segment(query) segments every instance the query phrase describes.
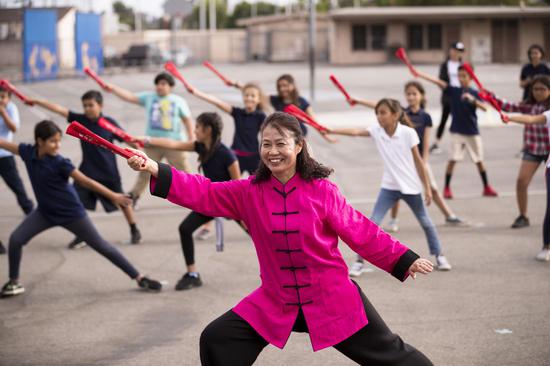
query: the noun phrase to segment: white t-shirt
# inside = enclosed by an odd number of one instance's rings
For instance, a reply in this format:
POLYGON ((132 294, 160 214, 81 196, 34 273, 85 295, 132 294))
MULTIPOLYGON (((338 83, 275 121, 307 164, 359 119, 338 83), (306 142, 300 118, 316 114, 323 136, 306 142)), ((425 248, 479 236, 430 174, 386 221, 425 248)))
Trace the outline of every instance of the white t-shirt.
POLYGON ((374 124, 367 129, 373 139, 384 164, 384 171, 382 179, 381 187, 390 190, 397 190, 404 194, 421 194, 423 187, 416 169, 412 152, 412 148, 420 143, 418 135, 414 129, 399 123, 393 135, 391 138, 379 124, 374 124))
MULTIPOLYGON (((549 128, 550 130, 550 110, 548 110, 542 114, 546 117, 546 122, 547 128, 549 128)), ((547 168, 550 168, 550 159, 548 159, 547 166, 547 168)))
POLYGON ((458 76, 458 69, 460 65, 461 65, 459 61, 455 61, 449 60, 447 61, 447 65, 449 80, 449 85, 452 87, 460 87, 460 84, 458 76))
MULTIPOLYGON (((5 107, 8 114, 13 122, 19 129, 20 123, 19 113, 17 107, 14 103, 10 101, 5 107)), ((13 133, 8 127, 3 118, 0 115, 0 138, 7 141, 11 142, 13 139, 13 133)), ((13 155, 8 150, 0 149, 0 158, 1 158, 13 155)))

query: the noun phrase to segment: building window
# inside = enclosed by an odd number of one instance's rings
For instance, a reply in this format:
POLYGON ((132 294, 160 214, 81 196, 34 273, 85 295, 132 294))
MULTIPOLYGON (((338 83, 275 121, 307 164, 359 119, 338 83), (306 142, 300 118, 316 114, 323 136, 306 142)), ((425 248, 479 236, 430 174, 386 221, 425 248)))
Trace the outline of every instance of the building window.
POLYGON ((427 30, 428 38, 428 49, 432 50, 437 49, 442 49, 442 26, 439 24, 428 24, 428 32, 427 30))
POLYGON ((412 50, 420 50, 424 48, 423 35, 423 27, 424 26, 415 24, 416 25, 409 25, 408 28, 408 48, 412 50))
POLYGON ((386 26, 384 25, 373 25, 371 28, 372 42, 371 46, 372 50, 384 50, 386 47, 386 26))
POLYGON ((352 50, 366 50, 367 48, 367 26, 365 25, 352 25, 352 50))

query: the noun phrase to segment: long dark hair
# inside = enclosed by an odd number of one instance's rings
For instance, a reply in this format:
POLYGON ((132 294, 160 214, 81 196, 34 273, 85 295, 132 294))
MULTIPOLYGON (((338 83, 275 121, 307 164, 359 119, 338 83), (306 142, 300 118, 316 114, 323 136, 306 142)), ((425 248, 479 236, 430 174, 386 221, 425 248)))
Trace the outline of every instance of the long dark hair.
MULTIPOLYGON (((298 120, 293 116, 283 112, 275 112, 266 118, 260 129, 261 135, 267 126, 274 128, 284 136, 292 136, 296 144, 302 144, 302 148, 296 159, 296 172, 300 175, 302 179, 307 180, 327 178, 334 170, 321 164, 311 157, 308 150, 308 146, 301 129, 298 120)), ((271 175, 270 169, 261 160, 253 182, 258 183, 270 179, 271 175)))
POLYGON ((380 107, 384 105, 388 107, 392 113, 399 115, 398 120, 400 123, 409 127, 414 128, 415 126, 407 115, 404 111, 400 104, 397 100, 389 98, 383 98, 376 104, 375 109, 376 113, 380 107))
POLYGON ((550 90, 550 76, 546 75, 536 75, 529 84, 529 95, 525 102, 525 104, 532 105, 542 103, 545 107, 546 109, 550 109, 550 97, 548 97, 545 101, 541 102, 537 101, 534 96, 533 91, 533 89, 534 85, 538 83, 543 85, 548 89, 550 90))
POLYGON ((425 90, 423 86, 420 82, 413 80, 406 83, 404 89, 406 93, 407 89, 411 87, 416 88, 421 95, 422 97, 420 103, 420 107, 425 110, 427 102, 426 98, 426 94, 425 90))
POLYGON ((279 96, 281 96, 279 90, 279 82, 284 80, 285 81, 286 81, 294 87, 294 90, 290 93, 291 103, 299 107, 299 92, 295 82, 295 80, 293 76, 289 74, 283 74, 278 78, 276 83, 279 96))
POLYGON ((204 112, 199 115, 196 120, 196 123, 200 125, 204 128, 210 127, 211 131, 211 137, 212 141, 211 145, 209 149, 200 151, 198 160, 200 164, 199 169, 201 169, 203 164, 209 160, 213 155, 218 147, 221 143, 221 135, 223 128, 223 124, 221 118, 217 113, 213 112, 204 112))
POLYGON ((62 131, 53 121, 49 120, 42 120, 35 125, 34 132, 34 137, 36 144, 39 138, 44 141, 48 140, 50 138, 58 133, 62 135, 62 131))

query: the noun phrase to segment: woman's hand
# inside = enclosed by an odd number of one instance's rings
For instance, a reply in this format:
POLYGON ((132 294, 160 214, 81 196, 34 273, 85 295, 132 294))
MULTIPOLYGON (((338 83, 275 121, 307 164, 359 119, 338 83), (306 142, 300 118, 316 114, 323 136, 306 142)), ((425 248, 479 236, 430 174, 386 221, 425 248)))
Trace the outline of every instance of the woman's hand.
POLYGON ((425 205, 428 206, 431 204, 433 197, 431 189, 431 187, 428 187, 425 191, 425 197, 424 195, 425 205))
POLYGON ((428 274, 428 273, 432 272, 433 268, 433 264, 428 260, 423 258, 419 258, 410 266, 408 272, 410 276, 414 279, 416 279, 416 273, 428 274))
POLYGON ((144 171, 148 172, 156 178, 158 174, 158 164, 156 161, 149 159, 145 153, 141 151, 132 149, 127 149, 133 151, 137 153, 138 155, 133 156, 127 160, 128 165, 135 171, 144 171))
POLYGON ((121 207, 127 207, 131 205, 132 203, 132 199, 128 196, 124 194, 120 193, 116 193, 112 201, 117 205, 121 207))

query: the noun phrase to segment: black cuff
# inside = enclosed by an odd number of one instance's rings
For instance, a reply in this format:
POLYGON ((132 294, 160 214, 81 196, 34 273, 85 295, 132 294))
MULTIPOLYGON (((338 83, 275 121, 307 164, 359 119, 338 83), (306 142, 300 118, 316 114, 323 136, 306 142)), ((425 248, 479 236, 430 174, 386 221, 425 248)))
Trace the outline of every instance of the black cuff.
POLYGON ((151 192, 152 195, 157 196, 163 198, 167 198, 171 185, 172 179, 172 175, 171 166, 167 164, 158 162, 158 175, 154 189, 151 192))
POLYGON ((403 282, 406 278, 407 272, 411 265, 420 257, 416 253, 409 249, 409 250, 402 255, 397 262, 394 267, 391 274, 399 280, 403 282))

